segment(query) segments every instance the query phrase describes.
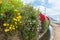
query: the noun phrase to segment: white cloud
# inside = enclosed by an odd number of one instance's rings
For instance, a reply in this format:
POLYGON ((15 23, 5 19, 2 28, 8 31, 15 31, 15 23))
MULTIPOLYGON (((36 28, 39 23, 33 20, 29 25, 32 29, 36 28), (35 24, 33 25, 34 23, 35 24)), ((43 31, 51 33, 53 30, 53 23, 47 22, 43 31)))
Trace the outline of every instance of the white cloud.
POLYGON ((43 2, 44 2, 44 0, 40 0, 43 2))
MULTIPOLYGON (((53 4, 53 7, 51 8, 46 8, 46 11, 47 15, 53 15, 60 14, 60 0, 48 0, 50 1, 48 2, 53 4)), ((39 5, 39 6, 34 7, 37 9, 39 8, 41 12, 45 13, 45 7, 39 5)), ((24 3, 32 3, 36 0, 23 0, 24 3)), ((44 2, 44 0, 41 1, 44 2)))
POLYGON ((56 10, 55 10, 52 8, 47 8, 46 13, 48 15, 60 15, 60 12, 56 10))
POLYGON ((53 16, 53 18, 57 19, 55 20, 59 19, 60 21, 60 0, 48 0, 50 1, 48 2, 53 4, 52 8, 46 8, 46 10, 45 10, 45 7, 41 6, 39 6, 41 5, 34 7, 38 9, 39 8, 42 13, 45 13, 45 11, 46 11, 46 16, 47 15, 49 16, 53 16))
POLYGON ((53 4, 53 7, 51 8, 47 8, 47 15, 60 15, 60 0, 49 0, 49 2, 53 4))
POLYGON ((47 15, 52 16, 52 18, 57 19, 55 20, 60 20, 60 0, 50 0, 49 2, 53 4, 53 7, 51 8, 47 8, 47 15))

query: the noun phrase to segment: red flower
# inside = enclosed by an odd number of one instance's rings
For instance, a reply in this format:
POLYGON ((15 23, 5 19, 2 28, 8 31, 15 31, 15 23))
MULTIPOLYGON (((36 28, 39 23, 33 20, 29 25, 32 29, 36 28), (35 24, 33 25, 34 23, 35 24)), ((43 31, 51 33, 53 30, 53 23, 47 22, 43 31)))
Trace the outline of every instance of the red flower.
POLYGON ((41 13, 39 14, 39 18, 40 18, 42 22, 44 22, 46 18, 46 16, 41 13))
POLYGON ((46 17, 50 22, 50 19, 47 15, 46 17))

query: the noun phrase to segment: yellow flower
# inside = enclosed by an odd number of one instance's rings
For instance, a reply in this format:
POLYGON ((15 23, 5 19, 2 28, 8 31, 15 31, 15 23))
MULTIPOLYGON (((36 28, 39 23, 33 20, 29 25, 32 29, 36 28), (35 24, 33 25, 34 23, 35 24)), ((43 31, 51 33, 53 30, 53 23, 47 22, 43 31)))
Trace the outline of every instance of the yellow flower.
POLYGON ((14 30, 15 30, 14 26, 13 29, 14 30))
POLYGON ((21 16, 17 16, 21 19, 23 17, 21 16))
POLYGON ((6 32, 7 32, 10 30, 8 29, 3 30, 6 32))
POLYGON ((17 19, 21 19, 22 17, 23 16, 18 16, 17 19))
POLYGON ((0 4, 2 4, 2 1, 0 0, 0 4))
POLYGON ((15 27, 13 25, 12 29, 15 30, 15 27))
POLYGON ((9 27, 10 30, 12 30, 12 27, 9 27))
POLYGON ((12 24, 9 26, 14 26, 12 24))
POLYGON ((6 25, 9 26, 9 24, 6 25))
POLYGON ((20 11, 16 9, 13 11, 18 12, 20 11))
POLYGON ((14 25, 11 24, 9 28, 11 30, 15 29, 14 28, 14 25))
POLYGON ((15 21, 17 21, 17 19, 15 18, 12 19, 15 21))
POLYGON ((18 19, 19 19, 19 17, 15 17, 18 19))
POLYGON ((4 22, 3 26, 7 26, 6 22, 5 24, 4 22))
POLYGON ((15 30, 15 28, 16 27, 12 26, 8 28, 11 30, 15 30))
POLYGON ((4 23, 3 26, 9 26, 9 24, 8 23, 4 23))
POLYGON ((17 13, 17 15, 20 15, 22 13, 17 13))
POLYGON ((9 28, 10 29, 12 29, 13 25, 11 24, 9 28))
POLYGON ((14 23, 17 24, 17 22, 14 23))

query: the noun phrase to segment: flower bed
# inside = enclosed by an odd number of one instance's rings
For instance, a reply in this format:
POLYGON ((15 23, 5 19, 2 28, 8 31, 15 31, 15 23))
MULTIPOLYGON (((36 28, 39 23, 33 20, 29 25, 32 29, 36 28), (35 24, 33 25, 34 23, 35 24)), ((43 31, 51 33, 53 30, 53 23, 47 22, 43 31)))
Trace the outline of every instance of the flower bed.
MULTIPOLYGON (((41 27, 39 25, 42 24, 39 22, 43 20, 40 19, 40 21, 38 16, 39 10, 34 9, 33 6, 29 5, 24 5, 21 1, 21 0, 16 1, 18 0, 0 0, 0 36, 1 34, 0 38, 2 38, 0 40, 37 40, 38 38, 39 33, 40 29, 37 29, 41 27), (39 31, 38 32, 38 30, 39 30, 39 31)), ((44 21, 44 26, 46 25, 46 27, 47 27, 48 23, 47 25, 47 20, 45 23, 44 21)), ((45 28, 45 29, 43 28, 45 27, 43 27, 42 27, 44 30, 47 28, 45 28)))

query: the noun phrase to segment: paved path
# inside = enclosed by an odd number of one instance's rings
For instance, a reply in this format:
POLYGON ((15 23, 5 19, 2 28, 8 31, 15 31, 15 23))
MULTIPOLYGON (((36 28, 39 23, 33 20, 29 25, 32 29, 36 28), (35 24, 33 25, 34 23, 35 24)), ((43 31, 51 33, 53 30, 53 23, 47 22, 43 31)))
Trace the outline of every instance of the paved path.
POLYGON ((51 25, 53 28, 53 40, 60 40, 60 25, 59 24, 51 23, 51 25))

